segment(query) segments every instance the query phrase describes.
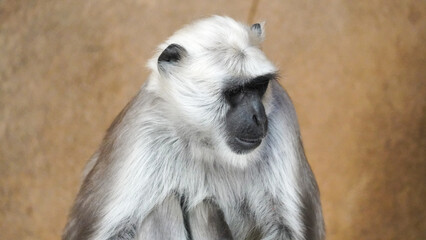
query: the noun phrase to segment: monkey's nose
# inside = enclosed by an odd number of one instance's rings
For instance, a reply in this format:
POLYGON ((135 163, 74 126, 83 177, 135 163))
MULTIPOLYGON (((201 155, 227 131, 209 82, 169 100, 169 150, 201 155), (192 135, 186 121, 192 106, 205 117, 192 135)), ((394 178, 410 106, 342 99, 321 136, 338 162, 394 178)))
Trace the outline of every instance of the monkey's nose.
POLYGON ((261 115, 253 114, 252 119, 254 123, 255 123, 258 128, 261 128, 262 133, 262 137, 265 137, 267 132, 268 126, 267 118, 265 114, 261 115))

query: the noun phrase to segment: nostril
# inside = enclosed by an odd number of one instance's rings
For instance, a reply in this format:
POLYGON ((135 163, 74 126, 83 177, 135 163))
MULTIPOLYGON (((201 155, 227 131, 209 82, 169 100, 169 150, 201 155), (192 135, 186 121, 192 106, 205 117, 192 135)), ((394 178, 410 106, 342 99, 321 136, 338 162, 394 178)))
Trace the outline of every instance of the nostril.
POLYGON ((259 126, 260 124, 258 119, 256 115, 253 115, 252 118, 253 120, 256 124, 257 125, 259 126))

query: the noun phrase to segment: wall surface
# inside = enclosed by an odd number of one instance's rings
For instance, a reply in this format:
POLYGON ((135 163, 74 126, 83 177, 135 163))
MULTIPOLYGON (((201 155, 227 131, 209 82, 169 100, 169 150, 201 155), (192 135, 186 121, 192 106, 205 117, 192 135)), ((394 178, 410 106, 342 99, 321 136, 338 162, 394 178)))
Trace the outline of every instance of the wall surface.
POLYGON ((319 182, 329 239, 368 240, 417 240, 426 239, 426 4, 423 0, 318 1, 312 0, 190 1, 182 2, 161 0, 82 0, 78 1, 54 0, 1 0, 0 5, 0 239, 58 239, 65 223, 68 211, 78 190, 81 172, 84 164, 97 147, 112 120, 137 91, 148 75, 145 63, 153 53, 156 46, 184 24, 200 17, 216 14, 231 16, 241 21, 252 23, 266 20, 267 36, 264 46, 265 53, 281 68, 281 81, 293 99, 298 114, 307 155, 319 182))

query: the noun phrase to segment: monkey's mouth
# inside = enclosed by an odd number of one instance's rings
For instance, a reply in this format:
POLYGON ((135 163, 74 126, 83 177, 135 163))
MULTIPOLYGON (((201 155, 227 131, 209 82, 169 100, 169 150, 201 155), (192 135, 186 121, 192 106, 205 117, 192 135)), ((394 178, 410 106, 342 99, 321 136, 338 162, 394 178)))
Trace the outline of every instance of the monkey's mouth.
POLYGON ((250 152, 256 148, 260 145, 263 139, 262 137, 240 137, 233 136, 233 137, 228 139, 227 143, 229 147, 230 147, 232 151, 238 154, 245 154, 250 152))
POLYGON ((237 137, 235 138, 238 143, 247 148, 254 148, 260 145, 262 138, 243 138, 237 137))

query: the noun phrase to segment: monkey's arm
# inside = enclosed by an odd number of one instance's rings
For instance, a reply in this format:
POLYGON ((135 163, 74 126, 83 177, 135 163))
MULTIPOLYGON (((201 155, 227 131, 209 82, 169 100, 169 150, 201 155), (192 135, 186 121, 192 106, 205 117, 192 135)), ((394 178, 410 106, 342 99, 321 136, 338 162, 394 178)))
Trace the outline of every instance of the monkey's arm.
POLYGON ((138 234, 140 225, 158 204, 162 203, 171 192, 174 187, 169 178, 176 178, 175 172, 169 169, 169 165, 164 165, 165 159, 171 159, 167 151, 161 151, 160 146, 163 150, 172 149, 173 139, 167 138, 157 132, 169 133, 168 129, 163 129, 162 121, 155 111, 155 98, 148 93, 142 90, 126 107, 113 122, 106 135, 101 146, 88 166, 87 173, 76 200, 63 235, 63 240, 75 240, 86 239, 90 240, 121 239, 131 239, 138 234))
POLYGON ((325 239, 324 225, 318 188, 309 165, 303 155, 299 162, 300 166, 296 170, 294 181, 287 179, 291 178, 290 174, 274 173, 270 172, 270 177, 269 181, 276 183, 276 188, 272 190, 266 190, 265 195, 261 197, 263 202, 262 205, 252 206, 255 210, 258 223, 262 229, 262 240, 321 240, 325 239))
POLYGON ((314 240, 320 240, 325 239, 325 228, 321 206, 319 190, 315 179, 313 173, 309 164, 305 157, 304 163, 304 167, 302 168, 305 173, 303 174, 304 178, 301 179, 302 183, 302 186, 304 186, 302 198, 302 212, 303 220, 305 231, 305 239, 314 240))
MULTIPOLYGON (((93 240, 125 240, 136 239, 141 222, 147 217, 157 204, 162 202, 159 191, 157 191, 150 185, 140 184, 139 186, 133 183, 138 179, 143 180, 143 177, 138 177, 130 171, 126 171, 121 177, 114 176, 110 168, 110 164, 104 159, 99 159, 98 162, 90 172, 83 183, 72 210, 63 237, 64 240, 78 240, 82 239, 93 240)), ((101 152, 100 157, 103 157, 101 152)))
POLYGON ((174 193, 165 199, 164 202, 159 205, 144 219, 138 232, 138 240, 156 240, 169 239, 186 240, 187 236, 184 221, 180 204, 179 200, 174 193))

